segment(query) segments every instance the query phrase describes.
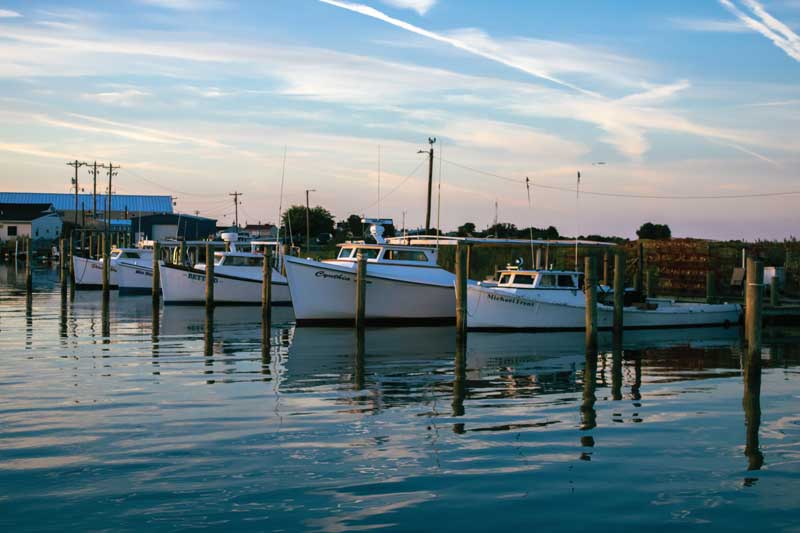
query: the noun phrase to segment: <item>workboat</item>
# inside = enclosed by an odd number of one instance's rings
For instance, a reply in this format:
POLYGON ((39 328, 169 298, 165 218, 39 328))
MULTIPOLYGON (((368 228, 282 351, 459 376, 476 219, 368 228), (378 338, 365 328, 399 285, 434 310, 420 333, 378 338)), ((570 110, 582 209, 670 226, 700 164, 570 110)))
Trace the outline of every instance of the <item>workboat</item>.
MULTIPOLYGON (((236 248, 237 234, 226 233, 221 236, 231 246, 229 251, 214 252, 214 304, 237 305, 250 305, 261 304, 262 284, 264 254, 241 251, 236 248)), ((197 263, 193 267, 174 264, 160 263, 160 278, 164 304, 175 304, 200 305, 205 303, 206 263, 197 263)), ((271 301, 273 305, 290 305, 291 301, 287 280, 273 265, 271 276, 272 282, 271 301)), ((278 254, 272 256, 278 261, 278 254)))
MULTIPOLYGON (((150 269, 152 264, 152 250, 137 248, 113 248, 110 253, 109 270, 109 285, 111 289, 121 288, 136 290, 151 286, 132 276, 126 276, 123 281, 120 275, 122 266, 133 269, 139 269, 143 267, 150 269)), ((75 283, 77 288, 88 289, 101 289, 103 282, 103 259, 95 259, 73 256, 73 265, 75 276, 75 283)))
MULTIPOLYGON (((475 330, 576 330, 585 329, 585 295, 583 289, 583 274, 572 271, 538 270, 524 270, 510 267, 499 272, 499 279, 495 282, 469 282, 467 289, 468 329, 475 330)), ((636 299, 635 293, 628 291, 626 295, 626 304, 623 308, 623 324, 625 329, 670 328, 728 325, 738 323, 741 313, 741 306, 737 304, 680 303, 668 298, 654 298, 636 299)), ((598 291, 597 320, 599 329, 607 329, 613 327, 613 295, 607 287, 600 287, 598 291)))
POLYGON ((308 258, 285 257, 285 266, 295 314, 298 325, 335 325, 353 323, 355 314, 357 258, 359 254, 366 258, 366 292, 365 321, 371 324, 419 324, 426 325, 452 323, 455 319, 454 275, 437 265, 437 249, 429 246, 412 246, 401 244, 387 244, 383 237, 384 226, 393 222, 387 219, 365 219, 361 222, 371 224, 370 231, 376 243, 350 242, 339 245, 339 252, 335 259, 319 261, 308 258))

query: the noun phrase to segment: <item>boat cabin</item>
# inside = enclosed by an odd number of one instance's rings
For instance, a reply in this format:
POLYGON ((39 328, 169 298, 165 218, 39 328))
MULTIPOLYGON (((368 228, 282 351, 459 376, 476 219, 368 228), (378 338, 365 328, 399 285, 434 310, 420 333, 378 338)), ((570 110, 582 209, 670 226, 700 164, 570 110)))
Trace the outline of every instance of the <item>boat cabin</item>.
POLYGON ((256 267, 261 268, 263 265, 263 255, 244 252, 224 252, 218 251, 214 253, 215 260, 214 262, 215 266, 238 267, 256 267))
POLYGON ((436 250, 431 248, 400 245, 371 244, 355 243, 340 244, 340 249, 335 261, 355 262, 359 253, 372 263, 413 266, 419 266, 438 267, 436 250))
POLYGON ((147 250, 139 248, 116 248, 111 250, 110 258, 113 260, 122 259, 134 260, 152 258, 152 250, 147 250))
POLYGON ((505 288, 528 289, 546 289, 577 290, 583 288, 583 282, 584 274, 572 271, 564 271, 546 270, 540 271, 508 269, 499 272, 499 279, 497 283, 497 287, 505 288))

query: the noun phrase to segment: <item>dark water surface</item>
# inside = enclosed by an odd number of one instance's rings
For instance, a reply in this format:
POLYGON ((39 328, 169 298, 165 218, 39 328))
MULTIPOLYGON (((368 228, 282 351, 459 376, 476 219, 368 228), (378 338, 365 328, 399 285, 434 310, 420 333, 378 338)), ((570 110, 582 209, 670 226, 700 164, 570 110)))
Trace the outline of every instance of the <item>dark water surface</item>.
POLYGON ((150 297, 112 297, 105 317, 99 292, 62 293, 52 271, 37 271, 34 297, 27 303, 20 275, 0 266, 0 528, 4 530, 186 530, 359 531, 377 529, 420 531, 687 529, 800 531, 800 331, 766 331, 761 363, 744 359, 737 328, 628 333, 623 348, 614 350, 605 336, 597 360, 583 353, 583 334, 471 334, 466 353, 457 352, 452 328, 369 329, 362 347, 350 329, 294 329, 290 309, 276 309, 269 349, 263 349, 259 308, 219 308, 208 325, 203 308, 162 307, 154 320, 150 297))

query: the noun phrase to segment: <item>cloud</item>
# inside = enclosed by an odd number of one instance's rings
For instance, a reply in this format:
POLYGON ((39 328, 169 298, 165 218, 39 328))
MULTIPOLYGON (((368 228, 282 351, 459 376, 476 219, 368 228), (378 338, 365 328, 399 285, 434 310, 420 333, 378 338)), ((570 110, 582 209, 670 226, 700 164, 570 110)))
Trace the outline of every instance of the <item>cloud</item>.
POLYGON ((517 62, 512 58, 502 56, 475 43, 471 43, 424 29, 401 20, 391 17, 380 11, 366 5, 336 0, 319 0, 320 2, 351 11, 362 15, 380 20, 394 26, 427 38, 450 45, 456 48, 472 54, 504 65, 508 67, 584 94, 595 96, 599 95, 553 76, 535 66, 517 62))
POLYGON ((4 9, 0 9, 0 18, 14 18, 21 17, 23 16, 19 13, 15 11, 4 9))
POLYGON ((755 0, 741 0, 742 6, 738 6, 731 0, 719 0, 720 3, 746 25, 769 39, 793 59, 800 62, 800 37, 786 25, 768 13, 760 3, 755 0), (742 11, 745 5, 756 18, 742 11))
POLYGON ((138 0, 142 3, 165 9, 179 11, 202 11, 219 9, 224 7, 225 3, 220 0, 138 0))
POLYGON ((142 103, 143 98, 150 96, 150 93, 136 89, 126 89, 126 90, 96 93, 86 93, 82 95, 82 99, 108 105, 116 105, 124 107, 131 107, 142 103))
POLYGON ((419 15, 423 16, 436 4, 437 0, 380 0, 385 4, 398 8, 405 9, 410 9, 416 11, 419 15))
POLYGON ((692 31, 709 32, 734 33, 744 33, 752 31, 743 21, 736 21, 711 19, 676 18, 673 18, 669 20, 673 27, 679 29, 692 31))

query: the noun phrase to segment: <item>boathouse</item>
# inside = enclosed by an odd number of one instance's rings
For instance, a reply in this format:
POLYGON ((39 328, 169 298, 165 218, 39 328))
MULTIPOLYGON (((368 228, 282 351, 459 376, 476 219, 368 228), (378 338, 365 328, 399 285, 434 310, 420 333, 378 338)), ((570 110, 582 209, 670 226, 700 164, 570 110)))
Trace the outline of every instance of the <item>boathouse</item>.
POLYGON ((61 218, 52 205, 47 203, 33 204, 0 203, 0 242, 13 241, 21 237, 31 237, 35 240, 44 240, 51 241, 60 237, 63 223, 61 218))

